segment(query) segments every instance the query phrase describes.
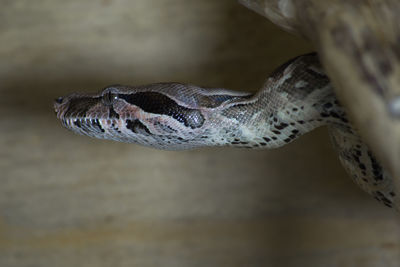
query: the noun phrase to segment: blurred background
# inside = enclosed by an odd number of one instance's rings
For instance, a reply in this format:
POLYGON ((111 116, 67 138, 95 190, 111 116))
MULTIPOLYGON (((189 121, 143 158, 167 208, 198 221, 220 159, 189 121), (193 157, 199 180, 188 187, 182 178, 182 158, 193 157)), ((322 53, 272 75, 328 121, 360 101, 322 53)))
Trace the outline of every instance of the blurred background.
POLYGON ((400 229, 393 211, 378 203, 355 186, 342 168, 330 144, 326 129, 319 129, 280 149, 267 151, 226 148, 211 148, 192 151, 170 152, 101 140, 75 135, 63 128, 54 115, 52 104, 54 98, 76 91, 98 91, 107 85, 116 83, 134 85, 163 81, 185 82, 204 86, 256 91, 271 71, 289 58, 314 50, 307 42, 282 31, 262 17, 231 0, 142 0, 56 1, 2 0, 0 13, 0 266, 115 266, 340 266, 400 266, 400 229))

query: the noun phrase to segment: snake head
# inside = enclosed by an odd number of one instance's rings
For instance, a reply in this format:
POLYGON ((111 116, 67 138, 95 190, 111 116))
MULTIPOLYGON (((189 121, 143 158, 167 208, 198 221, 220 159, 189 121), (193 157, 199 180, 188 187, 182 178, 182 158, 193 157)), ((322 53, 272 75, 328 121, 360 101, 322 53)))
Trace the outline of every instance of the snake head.
POLYGON ((77 133, 97 138, 113 140, 122 142, 135 143, 160 149, 176 150, 181 149, 187 149, 207 145, 206 140, 210 139, 216 122, 211 118, 225 105, 234 101, 247 94, 234 92, 222 89, 215 89, 209 90, 194 86, 176 83, 159 83, 155 84, 134 87, 117 85, 107 87, 98 94, 83 94, 75 93, 65 97, 57 98, 53 104, 58 118, 65 127, 77 133), (212 128, 210 124, 215 124, 212 128))

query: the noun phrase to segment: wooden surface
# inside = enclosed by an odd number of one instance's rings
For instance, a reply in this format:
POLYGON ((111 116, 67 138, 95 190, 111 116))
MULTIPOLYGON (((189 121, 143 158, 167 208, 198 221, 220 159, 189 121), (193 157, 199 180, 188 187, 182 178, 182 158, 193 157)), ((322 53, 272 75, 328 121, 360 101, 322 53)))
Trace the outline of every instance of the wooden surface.
POLYGON ((393 212, 378 203, 357 188, 346 175, 333 152, 325 129, 320 129, 281 149, 268 151, 253 151, 225 148, 178 152, 158 151, 141 147, 97 140, 75 135, 62 128, 52 112, 52 99, 74 91, 95 91, 109 84, 140 84, 158 81, 176 81, 244 90, 257 90, 269 72, 289 58, 312 50, 309 44, 281 31, 263 18, 232 1, 191 1, 175 0, 140 1, 106 0, 95 2, 45 0, 41 1, 5 1, 0 12, 0 58, 0 266, 97 266, 175 266, 374 266, 397 267, 400 263, 400 229, 393 212))

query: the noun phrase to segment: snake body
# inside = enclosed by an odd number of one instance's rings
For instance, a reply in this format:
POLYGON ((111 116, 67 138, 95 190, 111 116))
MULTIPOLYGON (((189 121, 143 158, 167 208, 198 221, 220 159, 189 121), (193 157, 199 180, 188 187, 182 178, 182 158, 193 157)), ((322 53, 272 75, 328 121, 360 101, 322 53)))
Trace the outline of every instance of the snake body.
POLYGON ((329 127, 332 140, 344 167, 356 183, 364 190, 389 207, 393 206, 395 196, 392 180, 377 161, 370 150, 362 141, 348 120, 345 111, 337 100, 331 84, 322 67, 316 54, 307 54, 291 60, 280 67, 271 74, 261 89, 254 94, 217 88, 202 88, 197 86, 178 83, 159 83, 134 87, 118 85, 109 86, 97 94, 86 94, 76 93, 56 99, 54 106, 57 116, 65 127, 77 133, 97 138, 139 144, 156 148, 173 150, 188 149, 206 146, 230 146, 250 148, 277 148, 289 143, 317 127, 325 125, 329 127))

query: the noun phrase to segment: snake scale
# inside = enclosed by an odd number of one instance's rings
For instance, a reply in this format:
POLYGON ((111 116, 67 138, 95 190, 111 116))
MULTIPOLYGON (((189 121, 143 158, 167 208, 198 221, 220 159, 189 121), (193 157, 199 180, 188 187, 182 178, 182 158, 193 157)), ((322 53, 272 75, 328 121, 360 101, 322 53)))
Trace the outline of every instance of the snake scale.
POLYGON ((203 88, 192 85, 177 83, 158 83, 140 86, 129 86, 115 85, 107 87, 97 94, 76 93, 56 99, 54 105, 57 116, 65 127, 77 133, 97 138, 144 145, 160 149, 174 150, 189 149, 207 146, 230 146, 256 149, 263 148, 277 148, 289 143, 306 133, 320 126, 326 125, 341 162, 354 181, 364 190, 386 206, 393 207, 396 197, 392 180, 377 161, 370 150, 362 141, 346 117, 346 113, 336 98, 332 86, 321 65, 317 55, 313 53, 294 58, 278 68, 270 75, 261 89, 256 93, 237 92, 219 88, 203 88))

